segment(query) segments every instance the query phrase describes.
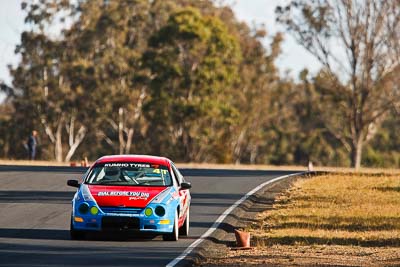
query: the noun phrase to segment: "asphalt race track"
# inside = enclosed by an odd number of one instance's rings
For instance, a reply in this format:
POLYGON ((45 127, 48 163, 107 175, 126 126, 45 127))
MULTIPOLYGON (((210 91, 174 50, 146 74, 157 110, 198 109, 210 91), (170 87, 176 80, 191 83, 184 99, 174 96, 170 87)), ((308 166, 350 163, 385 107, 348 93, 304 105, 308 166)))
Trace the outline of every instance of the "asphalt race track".
POLYGON ((186 247, 202 235, 225 210, 249 191, 264 182, 279 176, 294 173, 289 171, 252 171, 230 170, 184 169, 182 171, 188 181, 192 182, 191 231, 190 236, 177 242, 162 241, 161 237, 149 238, 123 235, 119 236, 95 235, 84 241, 70 241, 69 236, 69 227, 71 207, 71 202, 75 189, 66 185, 67 179, 80 179, 86 169, 80 168, 58 167, 32 167, 0 166, 0 266, 94 266, 98 267, 107 266, 164 266, 184 251, 186 247))

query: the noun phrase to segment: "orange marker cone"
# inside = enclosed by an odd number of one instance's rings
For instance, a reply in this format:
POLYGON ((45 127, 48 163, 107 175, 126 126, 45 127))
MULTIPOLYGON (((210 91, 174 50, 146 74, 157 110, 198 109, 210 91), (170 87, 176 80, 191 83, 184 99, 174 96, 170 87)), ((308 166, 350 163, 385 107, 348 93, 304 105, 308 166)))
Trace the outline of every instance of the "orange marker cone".
POLYGON ((250 233, 242 231, 235 229, 234 229, 237 245, 238 248, 250 248, 250 233))

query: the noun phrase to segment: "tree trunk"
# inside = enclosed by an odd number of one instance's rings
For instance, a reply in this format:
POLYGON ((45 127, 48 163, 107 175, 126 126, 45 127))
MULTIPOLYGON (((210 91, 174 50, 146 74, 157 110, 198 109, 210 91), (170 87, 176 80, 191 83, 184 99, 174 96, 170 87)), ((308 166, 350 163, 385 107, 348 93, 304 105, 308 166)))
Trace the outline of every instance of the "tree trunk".
POLYGON ((246 130, 242 129, 237 139, 236 138, 236 142, 234 145, 234 150, 233 155, 234 153, 234 158, 235 164, 239 164, 241 163, 241 159, 243 147, 243 142, 244 144, 246 134, 246 130))
POLYGON ((363 142, 362 137, 358 137, 352 144, 351 154, 351 158, 352 162, 351 163, 353 168, 354 166, 355 170, 359 170, 361 166, 362 152, 363 146, 363 142))
POLYGON ((62 153, 62 130, 63 118, 61 118, 58 124, 55 139, 55 157, 57 162, 62 162, 63 160, 62 153))
POLYGON ((124 127, 124 120, 123 122, 124 111, 122 107, 120 107, 118 111, 119 115, 118 131, 119 145, 119 154, 124 154, 125 143, 124 136, 124 131, 123 133, 124 127))
POLYGON ((129 154, 131 149, 132 142, 133 140, 134 130, 133 128, 129 128, 128 133, 125 150, 125 154, 129 154))
MULTIPOLYGON (((189 162, 193 161, 195 156, 190 153, 191 152, 190 143, 190 136, 188 132, 188 130, 183 130, 182 133, 181 137, 182 143, 182 149, 184 152, 184 153, 183 157, 185 162, 189 162)), ((182 127, 181 125, 182 129, 184 129, 183 125, 182 127)))
POLYGON ((250 164, 254 164, 256 163, 256 159, 258 154, 258 147, 257 145, 253 145, 251 146, 250 157, 250 164))
POLYGON ((87 131, 86 127, 82 126, 81 126, 76 135, 77 136, 73 136, 72 141, 72 143, 70 143, 70 148, 65 158, 66 163, 67 162, 71 159, 78 147, 82 142, 85 136, 87 131))

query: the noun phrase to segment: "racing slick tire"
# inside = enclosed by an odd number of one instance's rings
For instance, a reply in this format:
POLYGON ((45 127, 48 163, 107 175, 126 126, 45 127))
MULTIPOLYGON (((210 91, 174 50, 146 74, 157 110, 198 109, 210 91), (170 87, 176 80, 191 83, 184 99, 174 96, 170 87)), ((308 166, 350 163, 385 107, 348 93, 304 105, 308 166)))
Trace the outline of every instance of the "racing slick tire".
POLYGON ((174 222, 173 231, 172 233, 164 234, 163 236, 163 240, 166 241, 178 241, 179 237, 178 219, 178 214, 176 210, 175 212, 175 217, 174 222))
POLYGON ((189 209, 188 208, 186 215, 186 217, 184 223, 180 229, 179 230, 179 235, 183 236, 187 236, 189 235, 189 231, 190 217, 189 209))
POLYGON ((70 232, 70 239, 73 240, 81 240, 85 239, 85 235, 86 236, 84 231, 79 231, 74 229, 73 226, 72 220, 72 216, 71 215, 70 232))

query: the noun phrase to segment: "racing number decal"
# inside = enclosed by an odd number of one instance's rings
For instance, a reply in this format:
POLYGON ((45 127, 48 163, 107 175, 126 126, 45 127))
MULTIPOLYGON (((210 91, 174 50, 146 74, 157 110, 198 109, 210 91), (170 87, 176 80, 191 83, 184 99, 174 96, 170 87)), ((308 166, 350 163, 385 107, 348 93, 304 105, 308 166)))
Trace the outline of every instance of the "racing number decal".
POLYGON ((160 174, 161 173, 165 175, 168 174, 168 171, 164 169, 154 169, 153 172, 154 173, 160 174))

